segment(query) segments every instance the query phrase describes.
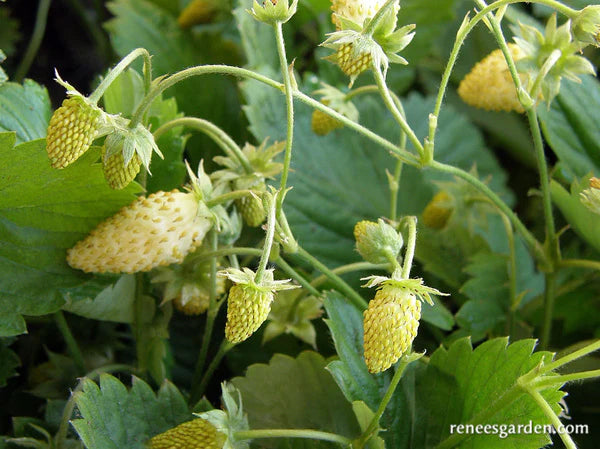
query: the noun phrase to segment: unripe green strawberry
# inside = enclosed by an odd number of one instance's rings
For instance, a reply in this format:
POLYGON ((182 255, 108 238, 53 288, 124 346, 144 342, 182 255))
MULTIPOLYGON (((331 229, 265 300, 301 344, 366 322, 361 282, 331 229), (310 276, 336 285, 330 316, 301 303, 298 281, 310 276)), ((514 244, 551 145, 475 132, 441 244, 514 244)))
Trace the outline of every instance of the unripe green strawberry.
POLYGON ((352 43, 347 43, 340 46, 336 53, 337 63, 344 73, 353 79, 370 67, 373 59, 371 53, 356 51, 352 43))
POLYGON ((384 285, 376 294, 374 299, 370 302, 368 308, 364 313, 364 356, 369 372, 376 373, 386 370, 399 360, 401 356, 409 350, 417 333, 421 311, 421 303, 414 295, 393 285, 384 285))
MULTIPOLYGON (((245 223, 251 227, 258 227, 266 220, 266 212, 264 209, 262 200, 260 197, 252 195, 248 195, 236 200, 235 203, 238 210, 241 214, 245 223)), ((261 190, 264 188, 264 184, 261 186, 252 189, 261 190)))
POLYGON ((424 210, 422 215, 423 223, 428 227, 435 229, 443 229, 446 225, 453 211, 452 199, 448 193, 442 190, 437 193, 427 205, 424 210))
MULTIPOLYGON (((313 132, 318 135, 323 136, 328 134, 332 131, 343 127, 343 123, 327 114, 319 110, 315 109, 312 114, 311 127, 313 132)), ((322 102, 326 105, 328 103, 322 102)))
POLYGON ((201 244, 203 238, 213 224, 211 220, 199 214, 199 201, 194 193, 185 193, 174 190, 170 192, 157 192, 146 198, 140 197, 113 216, 101 223, 85 238, 67 252, 67 261, 72 267, 88 272, 132 273, 151 270, 156 267, 181 262, 187 254, 201 244))
POLYGON ((137 153, 134 153, 129 163, 125 168, 124 163, 124 158, 122 152, 118 152, 106 157, 106 147, 103 145, 102 152, 102 163, 104 176, 109 186, 113 189, 119 190, 124 188, 131 183, 138 173, 139 173, 142 162, 137 153))
POLYGON ((215 427, 209 422, 203 419, 199 418, 184 423, 155 436, 148 441, 147 446, 148 449, 221 449, 226 439, 225 435, 217 431, 215 427))
MULTIPOLYGON (((477 108, 496 111, 514 111, 520 113, 524 112, 523 106, 520 104, 515 86, 502 51, 498 48, 476 64, 460 83, 458 93, 464 102, 477 108)), ((522 58, 526 55, 517 44, 508 43, 508 47, 515 62, 522 58)))
POLYGON ((101 111, 87 103, 82 97, 75 95, 65 99, 60 107, 52 114, 47 131, 46 148, 53 168, 64 168, 80 157, 84 152, 88 150, 96 136, 101 124, 101 111))
POLYGON ((267 318, 269 314, 274 296, 273 292, 260 289, 255 286, 247 284, 239 284, 234 286, 230 289, 228 298, 227 321, 225 331, 226 339, 232 343, 238 343, 243 341, 250 337, 262 324, 267 318))

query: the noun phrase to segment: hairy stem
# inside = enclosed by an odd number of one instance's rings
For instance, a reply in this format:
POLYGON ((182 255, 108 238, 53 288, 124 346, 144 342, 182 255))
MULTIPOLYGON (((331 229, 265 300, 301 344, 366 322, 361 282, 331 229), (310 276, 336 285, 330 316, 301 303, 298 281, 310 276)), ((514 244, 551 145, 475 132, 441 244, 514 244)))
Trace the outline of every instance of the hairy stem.
POLYGON ((287 60, 281 22, 277 22, 274 26, 276 37, 277 47, 279 59, 284 85, 284 91, 286 102, 286 121, 287 119, 285 150, 284 155, 283 170, 281 175, 279 193, 276 204, 276 212, 278 217, 280 216, 286 189, 288 176, 292 153, 294 124, 293 87, 287 60))
MULTIPOLYGON (((258 284, 260 284, 270 257, 275 232, 276 214, 276 198, 268 194, 264 196, 268 213, 268 217, 267 222, 266 235, 262 253, 259 263, 259 266, 256 273, 254 281, 258 284)), ((281 196, 281 191, 279 191, 279 195, 277 197, 281 196)))
POLYGON ((242 150, 228 134, 220 128, 211 122, 200 118, 192 117, 181 117, 165 123, 161 126, 153 133, 155 140, 158 140, 163 134, 172 129, 179 126, 183 126, 197 130, 204 133, 214 141, 230 158, 238 160, 248 175, 254 171, 242 150))
POLYGON ((559 432, 559 430, 562 426, 560 419, 548 403, 538 391, 532 387, 531 387, 526 389, 530 395, 536 402, 543 411, 547 417, 552 423, 564 444, 567 449, 577 449, 576 445, 568 433, 564 432, 559 432))
POLYGON ((39 0, 34 29, 32 35, 24 55, 19 64, 15 72, 14 81, 20 83, 28 72, 39 49, 46 29, 48 13, 51 2, 51 0, 39 0))
POLYGON ((402 270, 402 279, 408 279, 410 275, 410 271, 412 267, 414 256, 416 244, 416 231, 417 219, 414 215, 407 218, 408 232, 408 239, 405 253, 404 264, 402 270))
POLYGON ((300 438, 311 439, 334 442, 348 447, 353 443, 350 439, 337 434, 309 429, 258 429, 254 430, 237 431, 233 434, 236 440, 254 439, 273 438, 300 438))
POLYGON ((338 290, 342 293, 360 310, 364 310, 368 307, 366 301, 342 279, 330 269, 309 253, 301 247, 298 247, 298 251, 297 254, 303 259, 325 275, 331 281, 338 290))
MULTIPOLYGON (((337 267, 331 270, 333 274, 339 275, 352 272, 364 270, 372 271, 377 270, 389 270, 390 266, 389 264, 373 264, 369 262, 357 262, 337 267)), ((329 279, 326 275, 321 275, 315 279, 310 283, 315 287, 321 285, 329 279)))
POLYGON ((196 395, 199 399, 203 394, 207 385, 211 378, 214 372, 219 365, 221 361, 228 351, 232 349, 236 345, 226 340, 223 340, 216 355, 214 357, 208 367, 199 385, 197 394, 196 395))
POLYGON ((144 60, 144 80, 146 89, 149 89, 151 82, 151 58, 147 50, 143 48, 137 48, 124 57, 107 75, 89 97, 90 101, 96 104, 104 94, 108 88, 128 66, 141 56, 144 60))
POLYGON ((80 373, 85 373, 85 364, 82 352, 66 320, 62 310, 60 310, 54 314, 56 324, 65 341, 69 353, 73 359, 80 373))
MULTIPOLYGON (((209 306, 206 316, 206 320, 201 347, 194 371, 192 379, 190 399, 189 400, 190 404, 194 404, 200 399, 198 395, 199 383, 201 382, 203 369, 210 344, 215 319, 218 313, 219 305, 217 302, 217 263, 218 257, 216 256, 211 258, 210 263, 210 268, 211 282, 209 296, 209 306)), ((218 244, 218 234, 214 231, 210 231, 210 245, 213 252, 217 250, 218 244)))

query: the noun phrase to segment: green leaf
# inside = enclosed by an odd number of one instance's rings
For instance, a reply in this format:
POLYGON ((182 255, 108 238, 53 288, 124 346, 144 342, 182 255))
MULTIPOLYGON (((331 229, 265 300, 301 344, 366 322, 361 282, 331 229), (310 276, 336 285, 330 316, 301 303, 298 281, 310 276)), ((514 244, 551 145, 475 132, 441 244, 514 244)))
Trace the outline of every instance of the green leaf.
MULTIPOLYGON (((455 342, 447 349, 441 346, 431 357, 424 374, 417 379, 417 417, 419 424, 415 429, 412 449, 432 448, 449 436, 451 424, 465 424, 485 411, 490 414, 481 424, 525 425, 530 423, 546 425, 551 423, 534 400, 523 390, 519 390, 514 401, 497 410, 494 405, 502 395, 514 388, 517 379, 544 361, 549 363, 553 354, 546 352, 533 352, 535 340, 521 340, 508 345, 508 338, 498 338, 485 342, 473 350, 469 339, 465 338, 455 342)), ((538 449, 552 442, 547 434, 520 433, 501 438, 497 435, 473 435, 459 444, 461 449, 504 449, 508 447, 518 447, 522 449, 538 449)), ((539 391, 557 414, 562 410, 559 404, 565 393, 554 388, 539 391)))
MULTIPOLYGON (((269 428, 307 428, 332 432, 349 437, 356 437, 360 431, 350 403, 346 400, 325 368, 326 360, 319 354, 312 351, 304 351, 296 359, 276 353, 268 364, 256 364, 249 367, 245 376, 232 379, 232 383, 241 391, 245 411, 252 429, 269 428)), ((337 447, 331 443, 308 441, 293 441, 293 448, 314 448, 337 447)), ((263 447, 278 447, 275 442, 270 444, 261 442, 263 447)))
MULTIPOLYGON (((115 284, 106 286, 97 296, 78 300, 73 302, 70 295, 76 290, 72 289, 66 296, 66 303, 63 307, 63 309, 72 313, 91 319, 124 323, 130 323, 134 322, 135 278, 133 275, 122 275, 115 284)), ((83 297, 85 292, 81 291, 78 296, 83 297)), ((91 292, 95 292, 95 287, 91 292)))
POLYGON ((193 418, 182 395, 172 383, 165 381, 156 395, 144 381, 134 377, 132 387, 128 390, 117 378, 103 373, 100 377, 100 387, 94 382, 86 378, 82 380, 83 390, 75 394, 75 400, 82 418, 71 421, 87 449, 143 449, 148 439, 193 418))
POLYGON ((543 107, 538 109, 545 138, 570 176, 570 180, 581 177, 593 170, 596 175, 600 174, 600 118, 597 113, 600 106, 600 83, 596 78, 589 76, 581 76, 582 84, 564 81, 561 86, 561 92, 552 103, 549 110, 543 107))
POLYGON ((16 144, 45 137, 48 124, 52 113, 50 100, 46 88, 38 84, 31 80, 26 79, 22 85, 12 82, 7 82, 0 85, 0 132, 11 131, 16 131, 16 144))
POLYGON ((600 217, 582 204, 580 200, 580 192, 588 187, 587 182, 589 178, 586 176, 580 180, 576 180, 572 183, 570 193, 565 190, 559 183, 553 180, 551 182, 550 189, 553 202, 556 204, 567 221, 579 236, 581 237, 596 250, 600 252, 600 226, 599 228, 600 217))
POLYGON ((433 295, 434 302, 434 306, 424 305, 422 308, 422 320, 444 330, 451 330, 454 325, 454 318, 451 312, 447 308, 439 297, 433 295))
MULTIPOLYGON (((363 356, 363 317, 361 312, 337 292, 329 292, 325 301, 325 305, 329 318, 326 322, 331 332, 337 352, 341 359, 329 363, 327 367, 349 401, 363 401, 372 411, 377 409, 387 389, 392 377, 393 369, 376 375, 369 374, 363 356)), ((381 435, 389 448, 402 448, 409 447, 414 426, 419 424, 415 421, 413 404, 415 403, 415 382, 423 368, 423 363, 411 363, 406 369, 400 383, 391 399, 386 412, 380 422, 381 428, 389 429, 381 435)))
POLYGON ((0 387, 5 387, 8 379, 17 375, 16 368, 21 365, 19 357, 9 348, 9 344, 8 340, 4 339, 0 339, 0 387))
MULTIPOLYGON (((45 141, 41 139, 15 146, 15 133, 1 133, 0 138, 0 214, 0 336, 14 335, 25 332, 25 323, 21 315, 37 316, 57 311, 63 304, 62 296, 70 288, 79 287, 91 278, 71 268, 66 263, 66 251, 95 227, 98 223, 135 199, 134 193, 139 192, 139 185, 133 184, 121 191, 114 191, 107 186, 100 166, 94 163, 99 156, 99 148, 91 149, 75 163, 63 170, 51 169, 45 149, 45 141)), ((98 285, 97 293, 115 280, 111 276, 104 285, 98 285)), ((72 299, 80 299, 76 294, 72 294, 72 299)))

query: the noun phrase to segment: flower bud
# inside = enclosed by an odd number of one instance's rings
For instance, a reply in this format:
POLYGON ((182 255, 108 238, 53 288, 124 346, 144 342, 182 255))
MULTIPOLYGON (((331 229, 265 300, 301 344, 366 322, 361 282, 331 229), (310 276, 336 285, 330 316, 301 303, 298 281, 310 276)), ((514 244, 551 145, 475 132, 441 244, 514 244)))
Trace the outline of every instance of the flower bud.
POLYGON ((354 230, 357 252, 367 261, 376 264, 385 263, 389 263, 391 259, 397 257, 403 245, 403 237, 391 226, 380 219, 377 223, 365 220, 356 224, 354 230))
POLYGON ((571 30, 574 38, 582 44, 589 45, 600 46, 600 5, 589 5, 581 10, 574 19, 571 25, 571 30))

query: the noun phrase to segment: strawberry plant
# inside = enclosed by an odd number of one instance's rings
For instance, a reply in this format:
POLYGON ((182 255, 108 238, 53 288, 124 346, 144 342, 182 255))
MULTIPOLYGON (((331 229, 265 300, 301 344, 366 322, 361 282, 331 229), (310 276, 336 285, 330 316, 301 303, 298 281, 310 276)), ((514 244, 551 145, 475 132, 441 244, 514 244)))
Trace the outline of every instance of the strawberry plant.
POLYGON ((61 449, 184 449, 303 448, 402 449, 596 447, 600 335, 600 121, 600 84, 595 76, 600 40, 600 6, 580 0, 433 0, 234 0, 119 0, 88 2, 38 0, 35 14, 18 1, 0 3, 0 402, 0 449, 26 447, 61 449))

